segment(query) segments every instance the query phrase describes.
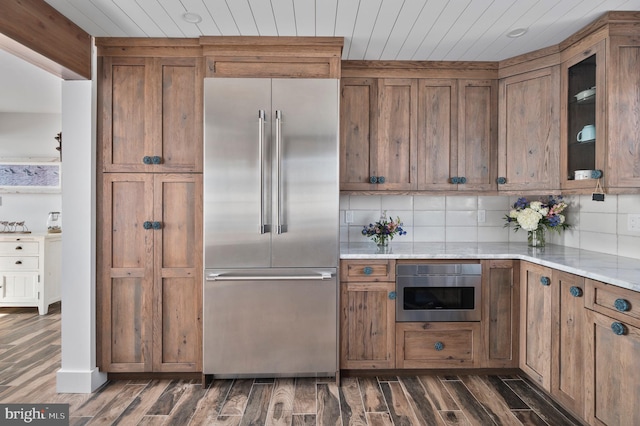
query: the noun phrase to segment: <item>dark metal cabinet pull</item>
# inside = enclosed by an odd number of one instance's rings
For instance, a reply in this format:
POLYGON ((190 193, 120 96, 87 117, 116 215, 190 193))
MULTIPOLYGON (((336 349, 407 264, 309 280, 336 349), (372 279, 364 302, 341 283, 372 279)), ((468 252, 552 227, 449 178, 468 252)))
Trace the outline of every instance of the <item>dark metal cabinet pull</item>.
POLYGON ((373 272, 373 268, 369 266, 365 266, 363 269, 363 273, 366 275, 371 275, 373 272))
POLYGON ((549 286, 551 282, 550 278, 545 276, 542 276, 540 279, 540 283, 545 286, 549 286))
POLYGON ((162 160, 163 159, 159 156, 153 156, 152 159, 152 163, 158 165, 156 164, 161 164, 162 160))
POLYGON ((146 221, 144 222, 143 223, 143 228, 147 230, 152 228, 152 222, 150 221, 146 221))
POLYGON ((143 159, 143 163, 149 165, 153 163, 151 156, 144 156, 143 159))
POLYGON ((570 287, 570 294, 575 297, 581 297, 583 294, 583 292, 581 288, 575 286, 571 286, 573 287, 570 287))
POLYGON ((22 246, 17 246, 16 245, 15 250, 22 250, 23 249, 22 246))
POLYGON ((155 220, 152 224, 153 229, 156 230, 162 229, 162 222, 156 221, 155 220))
POLYGON ((396 293, 395 291, 391 291, 390 293, 389 291, 388 298, 391 300, 395 300, 396 298, 396 293))
POLYGON ((507 180, 506 177, 498 177, 496 181, 497 181, 497 184, 503 185, 501 184, 506 184, 507 180))
POLYGON ((441 342, 439 341, 434 344, 434 346, 435 350, 440 351, 442 351, 444 348, 444 344, 441 342))
POLYGON ((627 327, 623 324, 619 322, 614 322, 611 324, 611 328, 615 335, 626 335, 627 333, 627 327))
POLYGON ((614 306, 617 310, 621 312, 625 312, 629 311, 631 307, 629 302, 624 299, 620 298, 615 300, 614 305, 614 306))
POLYGON ((21 265, 22 263, 22 261, 20 260, 18 260, 14 263, 17 265, 21 265))

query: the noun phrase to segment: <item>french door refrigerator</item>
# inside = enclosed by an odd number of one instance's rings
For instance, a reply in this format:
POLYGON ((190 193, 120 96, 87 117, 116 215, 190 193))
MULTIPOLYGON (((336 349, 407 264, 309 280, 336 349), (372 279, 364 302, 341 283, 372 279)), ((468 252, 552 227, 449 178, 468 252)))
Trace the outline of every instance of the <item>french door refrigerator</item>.
POLYGON ((203 373, 221 377, 334 376, 338 370, 337 319, 338 288, 337 277, 339 234, 339 81, 334 79, 298 79, 206 78, 204 88, 205 162, 204 181, 204 260, 203 373))

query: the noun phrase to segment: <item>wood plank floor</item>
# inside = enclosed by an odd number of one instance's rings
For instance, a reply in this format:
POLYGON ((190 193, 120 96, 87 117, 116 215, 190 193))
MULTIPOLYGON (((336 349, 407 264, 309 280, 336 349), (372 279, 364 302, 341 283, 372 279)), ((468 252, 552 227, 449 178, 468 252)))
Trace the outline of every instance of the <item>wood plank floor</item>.
POLYGON ((199 381, 161 380, 111 381, 94 394, 56 394, 55 389, 56 372, 60 367, 60 304, 51 307, 47 316, 38 316, 36 308, 0 308, 0 403, 69 403, 71 425, 368 425, 549 425, 554 426, 579 424, 520 376, 486 376, 474 375, 438 376, 344 377, 339 388, 332 379, 297 378, 242 380, 216 380, 204 390, 199 381))

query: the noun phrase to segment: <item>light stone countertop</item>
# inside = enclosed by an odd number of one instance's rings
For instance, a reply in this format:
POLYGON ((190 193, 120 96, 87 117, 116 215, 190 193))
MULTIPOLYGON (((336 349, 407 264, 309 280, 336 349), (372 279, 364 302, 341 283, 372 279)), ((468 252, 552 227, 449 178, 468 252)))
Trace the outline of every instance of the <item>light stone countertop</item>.
POLYGON ((541 249, 528 247, 525 243, 413 243, 391 242, 388 248, 379 250, 373 242, 342 244, 340 248, 340 259, 499 259, 518 259, 546 266, 621 287, 640 292, 640 259, 624 257, 550 244, 541 249))

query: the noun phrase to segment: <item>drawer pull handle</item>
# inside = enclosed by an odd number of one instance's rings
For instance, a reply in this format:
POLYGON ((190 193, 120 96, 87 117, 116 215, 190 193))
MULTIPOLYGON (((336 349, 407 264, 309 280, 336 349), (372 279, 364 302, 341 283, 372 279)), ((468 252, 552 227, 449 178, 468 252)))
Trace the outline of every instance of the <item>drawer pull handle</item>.
POLYGON ((389 291, 388 297, 389 299, 394 300, 396 299, 396 295, 397 296, 395 291, 391 291, 390 293, 389 291))
POLYGON ((551 281, 549 277, 543 276, 540 279, 540 283, 544 286, 549 286, 551 281))
POLYGON ((363 273, 366 275, 371 275, 373 272, 373 268, 369 266, 365 266, 363 269, 363 273))
POLYGON ((627 334, 627 327, 623 324, 619 322, 614 322, 611 324, 611 328, 615 335, 623 335, 627 334))
POLYGON ((16 245, 15 250, 22 250, 23 249, 22 246, 17 246, 16 245))
POLYGON ((153 161, 151 156, 144 156, 143 159, 143 163, 148 165, 153 164, 153 161))
POLYGON ((434 344, 435 351, 442 351, 444 348, 444 344, 441 342, 439 341, 434 344))
POLYGON ((507 182, 507 181, 506 177, 498 177, 497 180, 496 180, 499 185, 506 184, 507 182))
POLYGON ((615 300, 614 305, 614 306, 617 310, 621 312, 625 312, 629 311, 631 307, 629 302, 624 299, 620 298, 615 300))
POLYGON ((20 260, 18 260, 14 263, 17 265, 21 265, 22 263, 22 261, 20 260))
POLYGON ((143 222, 143 228, 146 230, 148 230, 152 228, 153 226, 151 221, 147 221, 143 222))
POLYGON ((570 294, 575 297, 582 297, 583 293, 582 289, 578 287, 574 286, 573 286, 571 287, 570 288, 570 294))
POLYGON ((153 156, 152 159, 152 164, 161 164, 162 160, 163 159, 159 156, 153 156))

